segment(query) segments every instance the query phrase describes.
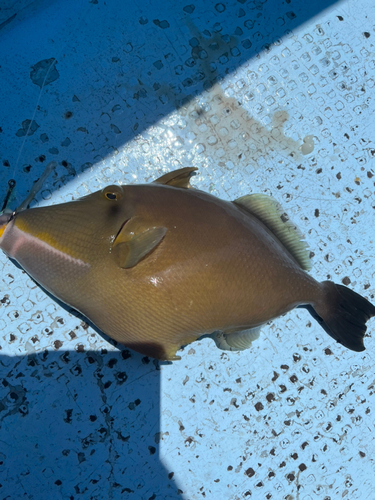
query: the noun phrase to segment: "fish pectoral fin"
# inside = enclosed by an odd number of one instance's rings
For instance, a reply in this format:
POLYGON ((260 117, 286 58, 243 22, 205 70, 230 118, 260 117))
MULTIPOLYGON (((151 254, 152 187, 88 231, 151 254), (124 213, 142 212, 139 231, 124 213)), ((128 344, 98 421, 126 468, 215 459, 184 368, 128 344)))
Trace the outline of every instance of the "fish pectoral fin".
POLYGON ((190 179, 197 169, 196 167, 188 167, 180 169, 165 174, 159 178, 152 182, 181 188, 193 188, 190 184, 190 179))
POLYGON ((212 338, 219 349, 231 351, 242 351, 247 349, 251 347, 254 340, 259 338, 261 326, 241 331, 230 333, 220 332, 213 332, 212 334, 204 335, 204 337, 212 338))
POLYGON ((262 194, 251 194, 239 198, 233 201, 234 204, 239 206, 246 211, 250 213, 260 220, 277 238, 295 259, 301 268, 308 271, 311 267, 310 252, 302 234, 299 230, 288 218, 280 205, 273 197, 262 194))
POLYGON ((168 229, 164 227, 150 227, 137 234, 126 232, 128 233, 117 237, 112 248, 112 252, 120 268, 129 268, 133 267, 142 259, 154 250, 164 237, 168 229))

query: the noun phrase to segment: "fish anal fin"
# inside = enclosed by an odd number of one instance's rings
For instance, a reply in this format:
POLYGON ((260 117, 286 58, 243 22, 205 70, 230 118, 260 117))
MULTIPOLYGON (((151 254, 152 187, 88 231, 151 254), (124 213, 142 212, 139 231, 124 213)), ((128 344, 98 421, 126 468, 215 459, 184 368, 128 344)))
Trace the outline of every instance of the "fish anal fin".
POLYGON ((273 198, 267 195, 261 194, 252 194, 238 198, 232 202, 239 206, 256 217, 272 232, 295 259, 302 269, 309 271, 311 268, 311 264, 309 248, 303 238, 302 234, 294 224, 286 218, 283 210, 279 203, 273 198))
POLYGON ((184 167, 186 168, 179 169, 165 174, 159 178, 152 182, 181 188, 193 188, 190 184, 190 179, 193 174, 198 170, 196 167, 184 167))
POLYGON ((208 337, 213 339, 216 345, 219 349, 231 351, 242 351, 247 349, 251 347, 254 340, 259 338, 261 326, 241 331, 237 331, 232 333, 220 332, 218 331, 208 335, 203 336, 208 337))
POLYGON ((130 220, 129 223, 126 223, 117 236, 113 244, 111 252, 116 260, 120 268, 129 268, 133 267, 141 260, 153 251, 157 247, 164 237, 167 231, 167 227, 145 227, 140 220, 130 220))

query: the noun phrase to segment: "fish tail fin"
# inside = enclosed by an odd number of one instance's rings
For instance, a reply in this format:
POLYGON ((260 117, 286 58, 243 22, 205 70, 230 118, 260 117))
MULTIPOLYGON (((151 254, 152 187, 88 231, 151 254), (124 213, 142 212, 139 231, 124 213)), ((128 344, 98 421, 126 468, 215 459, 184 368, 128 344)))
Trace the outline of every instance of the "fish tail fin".
POLYGON ((313 305, 306 306, 310 313, 327 333, 338 342, 349 349, 358 352, 365 350, 363 341, 366 330, 366 323, 371 317, 375 316, 375 306, 359 294, 344 286, 325 281, 322 284, 324 292, 321 301, 313 305))

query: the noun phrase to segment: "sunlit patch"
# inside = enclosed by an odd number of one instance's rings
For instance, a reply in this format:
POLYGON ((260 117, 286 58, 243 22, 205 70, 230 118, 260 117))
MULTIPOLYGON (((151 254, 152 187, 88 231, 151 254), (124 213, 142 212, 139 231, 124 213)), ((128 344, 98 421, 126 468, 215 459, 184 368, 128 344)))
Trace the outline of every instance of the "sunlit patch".
POLYGON ((155 276, 150 278, 150 283, 154 285, 156 287, 162 283, 163 281, 163 279, 159 277, 155 276))

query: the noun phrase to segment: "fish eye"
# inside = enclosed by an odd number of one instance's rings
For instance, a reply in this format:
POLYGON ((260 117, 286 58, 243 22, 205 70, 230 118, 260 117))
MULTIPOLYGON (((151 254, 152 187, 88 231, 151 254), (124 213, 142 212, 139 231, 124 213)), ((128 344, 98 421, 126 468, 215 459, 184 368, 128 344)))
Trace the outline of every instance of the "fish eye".
POLYGON ((102 195, 108 200, 113 201, 117 201, 121 199, 123 195, 123 190, 121 186, 111 185, 112 186, 108 186, 102 190, 102 195))

